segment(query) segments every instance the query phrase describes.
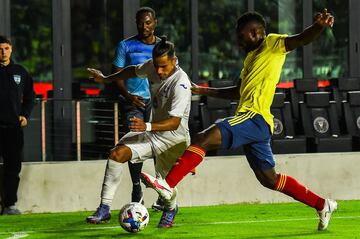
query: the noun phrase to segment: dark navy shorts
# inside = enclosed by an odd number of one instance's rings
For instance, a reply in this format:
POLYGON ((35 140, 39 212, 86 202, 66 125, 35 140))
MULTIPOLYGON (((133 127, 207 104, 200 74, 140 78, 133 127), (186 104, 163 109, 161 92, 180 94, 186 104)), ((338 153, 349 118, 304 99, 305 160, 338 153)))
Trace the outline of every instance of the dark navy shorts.
POLYGON ((127 132, 129 131, 129 127, 130 119, 134 117, 136 117, 142 119, 146 122, 148 122, 150 118, 151 108, 151 104, 150 99, 144 99, 145 107, 139 107, 135 106, 130 102, 122 97, 119 97, 119 105, 120 113, 122 117, 122 124, 125 126, 124 131, 127 132))
POLYGON ((253 170, 266 170, 274 167, 275 163, 270 145, 271 133, 268 125, 261 115, 247 112, 243 114, 226 118, 221 121, 216 123, 221 132, 222 148, 229 149, 234 149, 243 146, 244 148, 245 154, 250 165, 253 170))

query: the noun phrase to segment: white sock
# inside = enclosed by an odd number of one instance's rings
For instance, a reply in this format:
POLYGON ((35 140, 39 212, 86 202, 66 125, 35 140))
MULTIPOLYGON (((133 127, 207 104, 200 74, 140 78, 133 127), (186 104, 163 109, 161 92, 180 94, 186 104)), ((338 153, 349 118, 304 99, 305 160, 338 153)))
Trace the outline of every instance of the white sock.
POLYGON ((164 199, 163 198, 164 202, 164 206, 166 210, 171 210, 175 209, 177 202, 177 188, 175 188, 177 187, 173 188, 173 194, 171 198, 171 199, 168 200, 164 199))
POLYGON ((101 196, 101 203, 109 206, 110 207, 115 194, 117 188, 120 182, 122 177, 122 173, 123 163, 120 163, 115 161, 111 159, 108 159, 107 165, 106 167, 104 179, 102 187, 101 196))

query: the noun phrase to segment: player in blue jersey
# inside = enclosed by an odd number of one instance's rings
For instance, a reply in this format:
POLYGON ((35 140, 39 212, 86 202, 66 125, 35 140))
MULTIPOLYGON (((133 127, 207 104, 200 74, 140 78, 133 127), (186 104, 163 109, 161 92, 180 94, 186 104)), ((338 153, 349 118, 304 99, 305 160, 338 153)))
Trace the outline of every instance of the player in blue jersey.
MULTIPOLYGON (((155 45, 160 39, 153 34, 157 24, 156 14, 154 10, 148 7, 141 7, 136 14, 136 22, 138 34, 128 38, 118 43, 115 54, 115 58, 113 62, 113 73, 117 72, 130 65, 136 65, 144 63, 147 60, 152 58, 152 51, 155 45)), ((120 82, 118 85, 120 92, 119 104, 121 116, 123 120, 124 128, 125 133, 129 131, 128 125, 129 127, 130 118, 136 117, 148 122, 150 114, 150 95, 149 82, 138 77, 134 77, 120 82)), ((140 183, 140 174, 143 163, 133 163, 129 162, 128 164, 133 185, 131 202, 143 202, 143 195, 140 183)))

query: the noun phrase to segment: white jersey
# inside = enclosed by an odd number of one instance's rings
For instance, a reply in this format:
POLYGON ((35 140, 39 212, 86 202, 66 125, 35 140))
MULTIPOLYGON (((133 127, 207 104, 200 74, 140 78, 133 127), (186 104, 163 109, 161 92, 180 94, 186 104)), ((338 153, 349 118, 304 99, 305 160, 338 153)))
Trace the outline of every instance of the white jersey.
POLYGON ((161 80, 156 73, 152 60, 149 60, 144 63, 136 66, 135 73, 140 77, 147 77, 151 85, 152 97, 152 101, 151 122, 158 122, 173 117, 180 117, 181 121, 180 124, 176 130, 168 131, 158 131, 146 132, 147 135, 152 144, 153 150, 158 156, 163 153, 168 149, 176 145, 185 142, 187 146, 190 142, 190 138, 188 124, 191 102, 191 83, 186 73, 177 65, 175 71, 168 79, 161 80))

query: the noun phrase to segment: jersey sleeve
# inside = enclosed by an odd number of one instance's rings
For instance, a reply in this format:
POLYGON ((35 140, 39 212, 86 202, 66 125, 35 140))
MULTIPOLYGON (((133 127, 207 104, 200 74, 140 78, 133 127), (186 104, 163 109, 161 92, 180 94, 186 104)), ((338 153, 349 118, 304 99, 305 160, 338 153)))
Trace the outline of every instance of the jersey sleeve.
POLYGON ((113 63, 114 66, 121 68, 125 67, 126 63, 126 45, 124 41, 121 41, 117 46, 115 52, 115 57, 113 63))
POLYGON ((289 36, 285 34, 269 34, 266 39, 267 43, 267 46, 272 49, 272 51, 276 53, 283 54, 287 53, 285 46, 285 38, 289 36))
POLYGON ((191 100, 191 86, 190 82, 185 74, 184 75, 179 81, 178 81, 174 87, 172 97, 171 109, 168 114, 174 117, 182 117, 187 109, 188 104, 191 100))

